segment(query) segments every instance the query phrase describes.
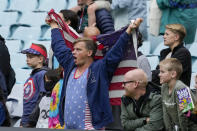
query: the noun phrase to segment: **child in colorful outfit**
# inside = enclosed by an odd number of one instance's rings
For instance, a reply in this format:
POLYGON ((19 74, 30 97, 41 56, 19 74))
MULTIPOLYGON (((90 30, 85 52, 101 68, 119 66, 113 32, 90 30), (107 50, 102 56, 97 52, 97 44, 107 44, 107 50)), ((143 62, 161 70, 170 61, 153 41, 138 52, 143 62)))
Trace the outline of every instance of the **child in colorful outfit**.
POLYGON ((47 53, 46 49, 43 45, 37 44, 33 44, 33 42, 31 46, 29 49, 23 50, 22 49, 21 53, 26 54, 27 58, 26 63, 27 61, 27 65, 33 69, 31 73, 29 78, 26 81, 24 85, 23 107, 23 112, 20 125, 22 126, 20 127, 35 127, 36 125, 30 120, 29 116, 32 112, 36 105, 37 101, 39 98, 39 94, 42 92, 46 92, 44 86, 44 74, 46 73, 47 67, 46 68, 47 53))
MULTIPOLYGON (((37 121, 36 128, 48 128, 49 122, 49 115, 50 107, 51 97, 52 91, 56 84, 60 78, 60 74, 58 70, 59 69, 55 69, 53 70, 48 70, 45 75, 45 87, 46 93, 43 93, 40 102, 39 101, 37 108, 38 106, 37 110, 39 114, 38 123, 37 121)), ((35 114, 37 114, 36 112, 35 114)), ((32 115, 34 115, 33 113, 32 115)))
POLYGON ((169 131, 175 130, 178 126, 179 131, 195 130, 197 129, 193 122, 189 121, 188 120, 184 114, 179 108, 179 99, 177 93, 180 89, 188 88, 189 89, 187 85, 185 85, 182 81, 178 80, 183 70, 180 61, 175 58, 169 58, 162 61, 161 61, 159 65, 160 69, 159 78, 160 76, 160 83, 162 84, 161 91, 162 98, 163 114, 163 118, 165 126, 165 129, 169 131))

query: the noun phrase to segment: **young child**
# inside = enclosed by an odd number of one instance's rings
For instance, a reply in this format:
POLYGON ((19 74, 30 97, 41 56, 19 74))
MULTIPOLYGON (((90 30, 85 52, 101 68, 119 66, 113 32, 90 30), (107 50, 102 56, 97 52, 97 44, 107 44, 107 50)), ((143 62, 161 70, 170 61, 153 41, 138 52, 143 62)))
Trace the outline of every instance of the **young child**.
POLYGON ((33 44, 33 42, 31 46, 29 49, 23 50, 22 49, 21 53, 26 54, 27 58, 26 63, 27 61, 27 65, 33 69, 31 73, 29 78, 26 81, 24 85, 23 107, 23 112, 20 125, 22 126, 20 127, 35 127, 35 124, 31 122, 29 116, 32 112, 36 105, 38 99, 41 92, 46 92, 44 86, 44 74, 46 73, 47 67, 46 68, 47 53, 46 49, 43 45, 37 44, 33 44))
POLYGON ((190 121, 188 121, 184 114, 179 108, 179 101, 177 93, 180 89, 188 88, 182 81, 178 80, 182 72, 182 65, 179 60, 178 60, 175 58, 169 58, 162 61, 161 61, 159 65, 160 69, 159 78, 160 76, 160 84, 162 84, 161 91, 162 98, 163 114, 163 118, 166 130, 174 130, 177 128, 182 131, 190 130, 190 127, 195 130, 197 130, 196 129, 190 121))
POLYGON ((91 26, 95 24, 96 22, 96 15, 95 14, 96 10, 98 10, 104 8, 108 10, 109 12, 111 8, 110 7, 110 2, 107 0, 94 0, 94 2, 88 6, 87 12, 88 14, 88 26, 91 26))
POLYGON ((96 24, 96 17, 95 12, 100 9, 104 8, 109 11, 110 11, 111 7, 110 9, 110 2, 107 0, 86 0, 82 1, 78 1, 78 6, 76 6, 70 9, 73 11, 79 14, 80 14, 80 21, 79 25, 80 23, 79 29, 80 33, 81 31, 83 32, 86 26, 94 26, 92 25, 96 24))
POLYGON ((50 70, 46 72, 45 77, 45 87, 46 93, 42 94, 42 96, 41 100, 38 104, 39 108, 38 107, 39 116, 38 121, 36 125, 36 128, 48 128, 49 122, 49 114, 51 98, 52 91, 57 82, 59 81, 60 77, 60 73, 58 69, 54 69, 56 70, 50 70))
POLYGON ((49 115, 48 128, 59 129, 63 129, 65 128, 61 126, 59 120, 59 109, 60 99, 63 83, 63 69, 60 65, 58 69, 57 67, 58 73, 59 74, 61 79, 58 81, 52 91, 50 104, 49 115))

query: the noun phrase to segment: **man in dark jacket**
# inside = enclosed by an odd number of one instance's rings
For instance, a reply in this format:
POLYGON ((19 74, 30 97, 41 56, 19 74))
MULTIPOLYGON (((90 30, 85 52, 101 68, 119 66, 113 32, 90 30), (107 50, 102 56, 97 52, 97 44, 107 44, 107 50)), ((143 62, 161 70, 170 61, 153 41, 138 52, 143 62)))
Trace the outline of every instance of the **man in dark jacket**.
MULTIPOLYGON (((164 37, 164 45, 170 47, 166 49, 163 49, 160 53, 160 61, 167 58, 177 58, 181 63, 183 67, 183 72, 180 78, 180 80, 184 83, 189 87, 190 86, 191 72, 192 67, 191 60, 191 55, 189 51, 189 50, 186 49, 183 44, 183 40, 186 35, 186 30, 183 25, 179 24, 168 24, 170 25, 166 25, 166 29, 163 39, 164 37)), ((159 66, 157 66, 156 70, 152 71, 152 81, 158 84, 160 84, 160 80, 158 76, 159 72, 159 66)))
POLYGON ((3 92, 6 99, 7 97, 10 93, 12 88, 15 83, 15 73, 10 64, 10 56, 7 46, 6 47, 4 38, 0 35, 0 77, 1 83, 0 85, 3 90, 3 92), (4 79, 5 81, 2 80, 4 79))
POLYGON ((146 85, 148 84, 147 76, 145 72, 141 69, 136 69, 130 71, 125 74, 124 79, 123 86, 125 90, 125 94, 122 98, 121 110, 121 120, 124 130, 133 131, 158 131, 162 130, 164 126, 163 123, 162 103, 161 96, 157 91, 153 91, 150 86, 146 85))

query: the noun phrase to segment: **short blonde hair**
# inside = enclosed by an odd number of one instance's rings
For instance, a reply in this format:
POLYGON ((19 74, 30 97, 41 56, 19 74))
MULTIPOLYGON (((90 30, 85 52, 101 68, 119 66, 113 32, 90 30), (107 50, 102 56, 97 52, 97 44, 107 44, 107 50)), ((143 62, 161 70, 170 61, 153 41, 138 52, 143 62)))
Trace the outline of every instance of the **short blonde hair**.
POLYGON ((183 71, 182 65, 180 61, 178 59, 174 58, 167 58, 169 59, 165 59, 160 62, 159 66, 165 66, 166 67, 168 71, 176 71, 177 74, 176 79, 179 79, 183 71))
POLYGON ((167 29, 168 29, 174 33, 179 35, 180 38, 179 41, 182 42, 186 35, 186 30, 184 26, 180 24, 169 24, 165 26, 166 28, 167 29))

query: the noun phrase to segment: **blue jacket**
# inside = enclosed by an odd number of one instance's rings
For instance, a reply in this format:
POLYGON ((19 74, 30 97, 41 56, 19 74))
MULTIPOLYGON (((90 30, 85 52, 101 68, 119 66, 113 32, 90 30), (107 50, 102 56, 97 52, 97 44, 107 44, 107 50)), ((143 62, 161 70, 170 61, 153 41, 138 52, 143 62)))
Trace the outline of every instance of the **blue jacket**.
MULTIPOLYGON (((105 126, 113 121, 111 109, 109 101, 109 95, 108 88, 114 72, 122 58, 127 44, 129 39, 129 35, 125 32, 124 32, 119 39, 113 48, 110 50, 108 52, 102 60, 99 60, 95 61, 90 65, 89 69, 87 87, 87 94, 88 102, 90 109, 92 117, 92 123, 95 129, 97 129, 101 128, 105 126)), ((66 87, 69 76, 72 70, 76 65, 74 63, 73 56, 71 51, 66 45, 63 39, 59 30, 60 29, 52 29, 52 48, 57 59, 59 63, 63 66, 65 75, 64 79, 64 83, 61 95, 60 102, 59 113, 61 126, 62 125, 64 124, 64 104, 66 91, 66 87)))

